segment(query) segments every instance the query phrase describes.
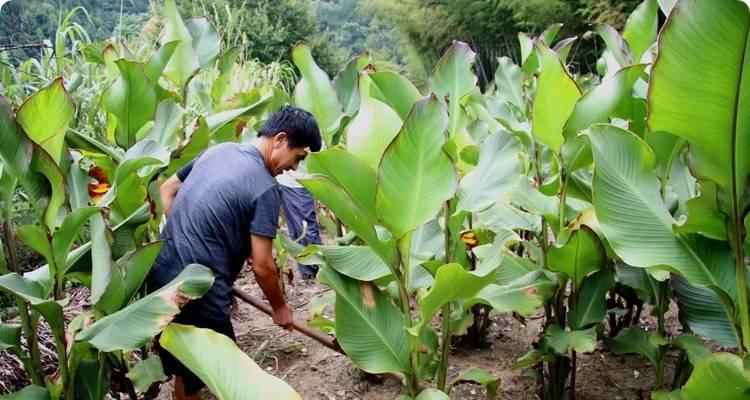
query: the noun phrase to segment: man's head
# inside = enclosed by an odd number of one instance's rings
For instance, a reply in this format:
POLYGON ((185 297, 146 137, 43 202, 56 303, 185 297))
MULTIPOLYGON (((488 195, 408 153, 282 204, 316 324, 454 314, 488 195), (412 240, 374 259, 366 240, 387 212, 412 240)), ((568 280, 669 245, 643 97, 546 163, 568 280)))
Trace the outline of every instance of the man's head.
POLYGON ((318 152, 321 148, 321 137, 319 128, 313 116, 308 112, 294 106, 287 106, 273 114, 266 120, 258 133, 258 137, 265 142, 262 151, 268 167, 274 177, 287 169, 296 169, 298 165, 307 155, 309 151, 318 152))

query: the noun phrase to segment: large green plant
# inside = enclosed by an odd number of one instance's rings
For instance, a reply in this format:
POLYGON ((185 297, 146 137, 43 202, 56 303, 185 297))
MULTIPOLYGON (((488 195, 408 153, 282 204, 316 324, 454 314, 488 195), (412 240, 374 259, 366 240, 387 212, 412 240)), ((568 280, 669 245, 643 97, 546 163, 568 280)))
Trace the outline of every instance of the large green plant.
MULTIPOLYGON (((115 379, 133 399, 157 380, 164 379, 158 357, 146 357, 150 340, 169 325, 162 344, 181 359, 200 347, 187 346, 178 338, 189 337, 238 360, 236 376, 220 375, 218 370, 187 362, 221 398, 259 398, 259 388, 284 388, 286 398, 299 398, 287 385, 258 371, 258 367, 235 347, 200 331, 179 329, 168 324, 183 304, 204 294, 214 282, 209 269, 194 264, 161 290, 146 296, 141 287, 162 244, 155 240, 161 215, 157 197, 152 197, 160 173, 170 174, 214 142, 240 139, 238 127, 257 124, 273 98, 283 101, 284 94, 262 85, 230 98, 224 75, 234 61, 230 54, 222 56, 211 102, 205 110, 195 109, 188 98, 190 82, 206 68, 213 68, 219 49, 218 36, 204 18, 183 22, 171 1, 165 3, 167 18, 162 44, 142 62, 124 43, 89 49, 89 71, 107 84, 99 86, 102 103, 94 112, 107 115, 107 135, 96 138, 70 126, 83 126, 88 120, 78 113, 64 78, 57 78, 34 93, 15 110, 0 96, 0 150, 4 233, 10 257, 3 256, 0 290, 17 298, 21 325, 1 324, 2 349, 15 353, 22 362, 34 385, 15 395, 39 398, 101 399, 109 392, 115 379), (33 209, 35 223, 16 227, 14 234, 46 260, 46 266, 22 275, 15 248, 10 200, 17 186, 33 209), (67 286, 73 282, 89 287, 92 309, 66 324, 63 315, 67 286), (37 341, 37 331, 41 318, 48 324, 56 343, 58 373, 45 377, 37 341), (252 373, 262 383, 250 386, 242 373, 252 373), (198 68, 179 62, 195 58, 198 68), (27 345, 21 346, 21 333, 27 345)), ((61 59, 61 50, 56 69, 64 74, 71 63, 61 59)))

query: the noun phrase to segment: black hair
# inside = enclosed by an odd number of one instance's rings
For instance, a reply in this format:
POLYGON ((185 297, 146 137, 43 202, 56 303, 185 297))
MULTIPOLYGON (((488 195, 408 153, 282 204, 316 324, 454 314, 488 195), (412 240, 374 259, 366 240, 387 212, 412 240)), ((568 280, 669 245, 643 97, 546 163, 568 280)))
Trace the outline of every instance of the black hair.
POLYGON ((300 108, 288 105, 271 115, 264 123, 258 133, 259 138, 261 136, 271 138, 275 136, 280 132, 286 132, 289 139, 289 147, 309 147, 311 151, 316 152, 321 149, 321 136, 319 128, 312 114, 300 108))

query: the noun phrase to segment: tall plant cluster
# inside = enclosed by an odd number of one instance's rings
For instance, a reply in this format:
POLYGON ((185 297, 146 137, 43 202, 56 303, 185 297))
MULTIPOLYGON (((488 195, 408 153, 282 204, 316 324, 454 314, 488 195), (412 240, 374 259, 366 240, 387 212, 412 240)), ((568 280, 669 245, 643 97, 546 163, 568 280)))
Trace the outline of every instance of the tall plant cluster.
POLYGON ((555 24, 538 36, 519 35, 520 64, 501 56, 493 83, 484 92, 478 88, 474 53, 466 43, 455 42, 433 69, 424 93, 396 72, 374 70, 365 54, 351 61, 332 81, 315 65, 306 46, 295 47, 294 60, 302 73, 294 101, 311 111, 322 125, 328 149, 309 157, 308 176, 300 182, 335 215, 342 226, 337 246, 319 245, 293 251, 301 262, 323 265, 318 280, 335 290, 335 321, 315 319, 315 324, 335 333, 343 349, 362 370, 403 373, 404 399, 447 399, 452 386, 468 380, 484 384, 489 398, 498 391, 499 381, 486 371, 470 369, 449 382, 446 376, 452 336, 465 336, 479 346, 485 341, 490 312, 513 312, 522 317, 544 312, 543 330, 533 350, 516 361, 513 369, 530 371, 541 379, 545 399, 575 398, 577 356, 603 346, 615 354, 640 353, 654 366, 657 381, 653 396, 662 399, 742 398, 750 386, 750 372, 743 367, 749 344, 746 252, 750 170, 745 155, 750 139, 743 126, 745 55, 750 18, 747 5, 740 1, 645 1, 631 14, 621 32, 602 24, 595 32, 607 45, 598 62, 601 75, 572 75, 566 64, 576 39, 555 40, 560 27, 555 24), (667 330, 664 316, 673 300, 679 307, 681 331, 667 330), (671 349, 679 352, 674 380, 665 382, 665 356, 671 349), (659 327, 648 332, 640 321, 645 309, 653 310, 659 327), (709 353, 701 338, 735 349, 736 353, 709 353), (670 16, 657 41, 658 11, 670 16))
POLYGON ((157 232, 163 215, 158 196, 159 176, 168 176, 212 144, 249 138, 265 116, 288 101, 279 76, 247 75, 264 69, 237 71, 240 47, 231 47, 221 53, 219 34, 204 17, 183 21, 173 0, 164 1, 164 27, 155 51, 147 55, 131 51, 125 43, 91 44, 69 35, 67 17, 56 35, 63 51, 71 41, 73 50, 46 53, 32 64, 39 74, 24 73, 24 65, 15 70, 4 70, 3 88, 20 87, 11 93, 22 102, 0 96, 0 187, 5 251, 0 258, 0 290, 15 299, 19 316, 16 322, 0 321, 0 349, 11 353, 21 361, 32 385, 2 398, 23 399, 102 399, 110 393, 135 399, 157 381, 165 379, 159 357, 151 351, 155 340, 210 385, 210 389, 224 399, 277 397, 293 399, 300 398, 288 385, 264 372, 229 339, 209 330, 169 323, 185 303, 201 296, 212 286, 214 277, 206 266, 191 265, 163 289, 147 295, 141 287, 161 247, 157 232), (71 284, 88 287, 90 309, 74 315, 65 312, 71 284), (44 258, 45 266, 23 274, 16 250, 19 240, 44 258), (42 362, 39 339, 43 326, 54 336, 54 373, 42 362), (28 203, 33 214, 28 225, 14 226, 14 198, 28 203), (80 127, 94 125, 103 129, 94 136, 80 127), (73 99, 85 97, 82 105, 73 99))
POLYGON ((0 102, 0 188, 8 257, 1 259, 0 289, 16 298, 21 322, 0 324, 0 347, 21 359, 33 383, 15 398, 98 398, 117 387, 135 396, 161 377, 159 360, 147 350, 153 337, 205 381, 220 399, 299 398, 286 384, 265 374, 226 338, 202 330, 168 323, 186 300, 202 296, 214 279, 205 267, 193 265, 161 291, 145 296, 140 287, 161 245, 155 239, 162 213, 156 194, 159 176, 171 174, 213 143, 243 140, 272 111, 289 100, 314 114, 327 148, 310 156, 302 183, 331 213, 330 229, 338 244, 302 247, 284 238, 280 241, 299 262, 322 265, 317 279, 335 291, 334 320, 318 316, 310 323, 335 335, 340 346, 360 369, 370 373, 395 373, 404 382, 400 400, 447 399, 453 387, 467 381, 482 384, 488 399, 497 396, 501 382, 488 371, 472 368, 448 377, 452 341, 458 337, 479 347, 486 343, 491 314, 512 312, 520 318, 543 314, 543 324, 533 348, 512 366, 540 379, 544 399, 575 398, 579 354, 602 348, 616 354, 639 354, 652 363, 657 380, 652 399, 740 399, 750 391, 747 255, 750 200, 750 133, 746 128, 746 64, 750 15, 747 3, 737 0, 644 0, 629 17, 622 31, 600 24, 595 32, 606 45, 598 61, 599 75, 572 74, 568 63, 577 38, 557 39, 561 27, 554 24, 537 36, 519 34, 520 60, 500 56, 493 82, 480 89, 476 55, 468 44, 456 41, 438 61, 423 92, 399 73, 374 68, 368 54, 351 59, 333 79, 314 62, 310 45, 297 43, 290 54, 301 75, 290 99, 274 78, 247 85, 237 81, 238 47, 221 51, 218 32, 203 18, 182 21, 173 1, 166 0, 165 27, 154 52, 145 57, 118 43, 87 52, 85 65, 101 73, 98 86, 86 85, 101 102, 88 104, 86 112, 105 121, 99 140, 72 127, 82 122, 68 73, 79 61, 49 59, 59 77, 19 103, 0 102), (15 255, 10 200, 17 191, 32 205, 36 223, 17 227, 14 235, 45 258, 47 266, 22 275, 15 255), (37 341, 41 322, 54 332, 58 365, 53 375, 43 374, 37 341), (63 311, 71 282, 90 288, 92 309, 66 321, 63 311), (673 302, 679 307, 680 330, 667 329, 665 314, 673 302), (668 352, 678 352, 673 380, 664 379, 668 352), (657 330, 646 330, 641 318, 647 310, 656 315, 657 330), (710 339, 731 351, 711 353, 702 340, 710 339), (670 16, 657 38, 658 10, 670 16))

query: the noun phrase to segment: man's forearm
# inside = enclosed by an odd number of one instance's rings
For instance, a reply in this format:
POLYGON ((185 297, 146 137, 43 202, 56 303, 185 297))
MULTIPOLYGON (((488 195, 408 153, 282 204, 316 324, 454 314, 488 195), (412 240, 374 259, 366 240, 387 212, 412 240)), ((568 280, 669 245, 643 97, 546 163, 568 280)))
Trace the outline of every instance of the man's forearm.
POLYGON ((269 302, 274 309, 281 307, 287 304, 280 284, 278 274, 278 269, 275 264, 272 262, 265 265, 260 265, 252 264, 252 269, 258 283, 269 302))

